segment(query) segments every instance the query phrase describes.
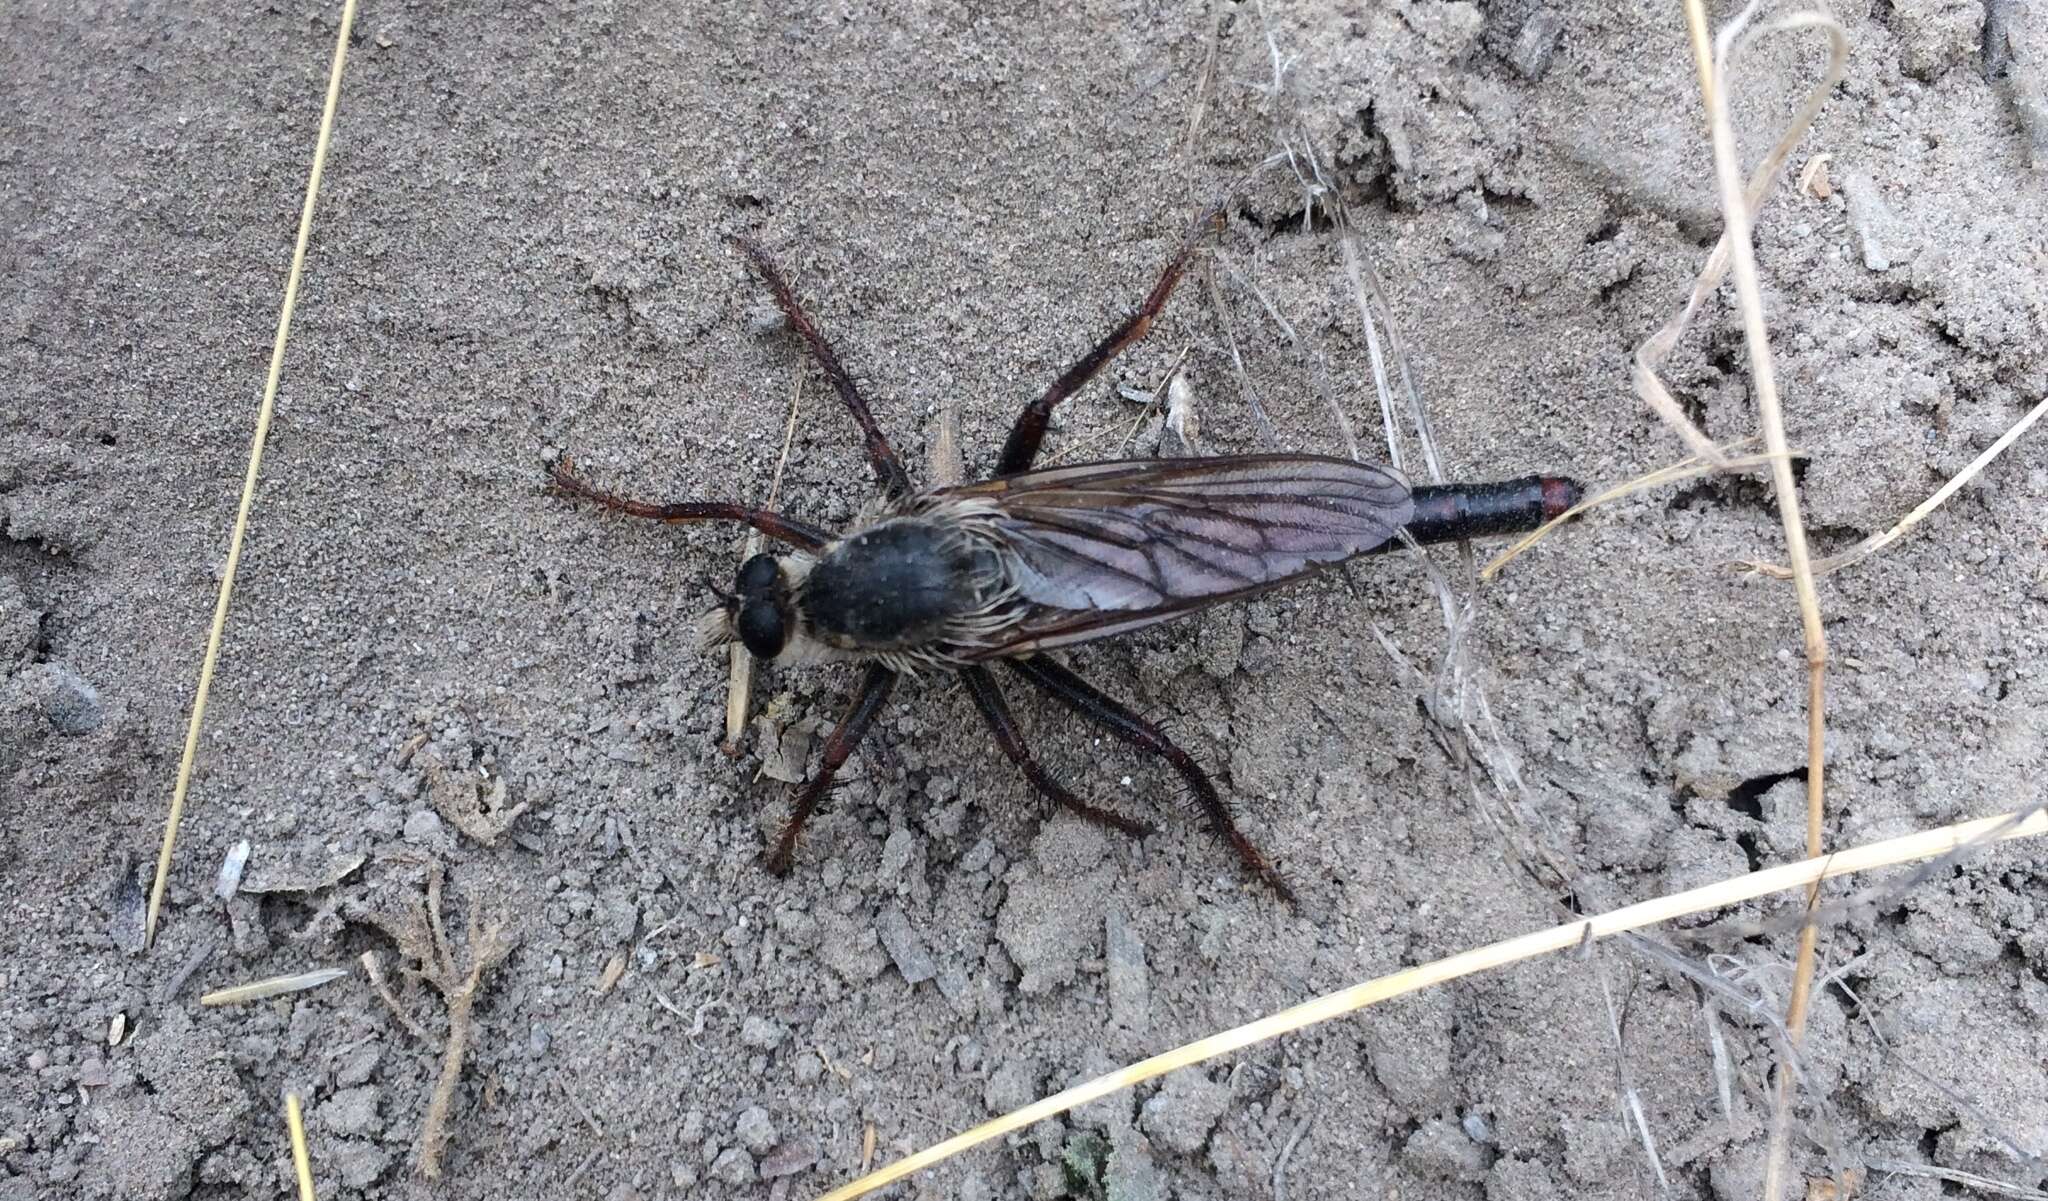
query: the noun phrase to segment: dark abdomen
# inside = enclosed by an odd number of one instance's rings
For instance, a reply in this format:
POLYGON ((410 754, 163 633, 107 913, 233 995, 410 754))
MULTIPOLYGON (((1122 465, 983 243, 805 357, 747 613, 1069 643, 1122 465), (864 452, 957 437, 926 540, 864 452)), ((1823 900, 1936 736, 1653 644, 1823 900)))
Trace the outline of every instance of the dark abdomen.
POLYGON ((970 611, 977 605, 975 552, 959 536, 947 536, 925 521, 901 519, 880 524, 830 545, 803 584, 803 606, 814 633, 821 640, 847 648, 885 648, 911 646, 935 638, 948 620, 970 611))

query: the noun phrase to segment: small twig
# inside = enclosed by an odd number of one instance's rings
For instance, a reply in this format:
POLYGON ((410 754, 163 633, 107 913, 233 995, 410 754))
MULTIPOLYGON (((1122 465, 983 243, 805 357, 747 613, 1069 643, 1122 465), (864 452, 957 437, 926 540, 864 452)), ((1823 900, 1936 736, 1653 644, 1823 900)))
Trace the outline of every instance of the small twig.
POLYGON ((1930 1165, 1888 1160, 1873 1160, 1866 1163, 1868 1170, 1906 1176, 1938 1179, 1993 1195, 2020 1199, 2020 1201, 2048 1201, 2048 1193, 2022 1185, 2012 1184, 1973 1173, 1930 1165))
POLYGON ((573 1107, 597 1137, 601 1139, 605 1137, 605 1132, 601 1125, 584 1105, 572 1089, 565 1083, 562 1087, 562 1091, 573 1107))
MULTIPOLYGON (((448 1020, 441 1067, 427 1104, 417 1145, 420 1174, 431 1180, 441 1177, 441 1162, 448 1140, 448 1120, 474 1031, 473 1012, 485 975, 502 962, 518 944, 502 920, 483 921, 477 902, 469 904, 466 945, 467 965, 462 964, 444 926, 442 867, 438 861, 429 861, 424 902, 414 893, 409 904, 396 912, 381 910, 369 912, 368 918, 394 940, 402 957, 419 962, 417 977, 442 996, 448 1020)), ((397 1003, 372 956, 363 957, 375 990, 401 1024, 417 1037, 429 1042, 426 1033, 397 1003)))
POLYGON ((572 1172, 565 1182, 564 1193, 573 1193, 576 1185, 594 1164, 603 1153, 603 1147, 591 1151, 572 1172))
POLYGON ((443 901, 444 872, 439 860, 434 860, 428 866, 426 897, 428 924, 434 951, 434 961, 426 965, 432 972, 451 979, 458 973, 445 928, 443 901))
POLYGON ((401 1006, 381 968, 381 962, 375 951, 366 951, 359 959, 374 990, 394 1016, 409 1033, 422 1042, 430 1043, 432 1039, 426 1030, 401 1006))
POLYGON ((1272 1178, 1272 1189, 1275 1201, 1288 1201, 1288 1188, 1286 1173, 1288 1161, 1312 1124, 1313 1115, 1305 1115, 1295 1123, 1289 1136, 1275 1160, 1272 1178))
POLYGON ((220 937, 216 934, 207 934, 156 993, 157 1004, 163 1005, 173 1001, 182 991, 194 973, 207 961, 220 945, 220 937))

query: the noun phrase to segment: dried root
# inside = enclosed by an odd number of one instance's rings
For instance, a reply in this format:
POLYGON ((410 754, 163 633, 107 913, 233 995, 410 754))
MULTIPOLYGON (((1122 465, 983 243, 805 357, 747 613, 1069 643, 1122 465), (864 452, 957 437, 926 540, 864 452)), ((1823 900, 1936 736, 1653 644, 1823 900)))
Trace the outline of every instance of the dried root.
MULTIPOLYGON (((418 1142, 418 1168, 429 1180, 441 1177, 441 1158, 448 1142, 448 1120, 474 1030, 472 1012, 486 974, 503 962, 518 943, 501 919, 483 920, 473 904, 467 921, 466 964, 460 961, 446 929, 442 905, 444 872, 438 861, 429 862, 424 902, 417 895, 400 912, 371 912, 363 915, 393 938, 403 959, 416 960, 420 966, 405 971, 441 994, 449 1018, 441 1069, 429 1101, 418 1142)), ((427 1040, 426 1028, 403 1009, 370 954, 365 963, 377 992, 408 1032, 427 1040)))

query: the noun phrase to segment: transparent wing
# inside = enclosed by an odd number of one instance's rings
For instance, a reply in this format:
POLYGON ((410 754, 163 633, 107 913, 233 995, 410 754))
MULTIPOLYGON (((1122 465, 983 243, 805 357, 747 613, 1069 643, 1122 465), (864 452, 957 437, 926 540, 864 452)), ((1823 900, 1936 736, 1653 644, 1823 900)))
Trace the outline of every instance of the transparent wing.
POLYGON ((1009 570, 1028 613, 1014 634, 988 656, 1019 654, 1129 632, 1213 604, 1266 590, 1383 545, 1414 515, 1409 484, 1386 468, 1319 456, 1258 455, 1199 459, 1122 461, 1048 469, 948 490, 948 496, 994 500, 996 533, 1012 554, 1009 570))

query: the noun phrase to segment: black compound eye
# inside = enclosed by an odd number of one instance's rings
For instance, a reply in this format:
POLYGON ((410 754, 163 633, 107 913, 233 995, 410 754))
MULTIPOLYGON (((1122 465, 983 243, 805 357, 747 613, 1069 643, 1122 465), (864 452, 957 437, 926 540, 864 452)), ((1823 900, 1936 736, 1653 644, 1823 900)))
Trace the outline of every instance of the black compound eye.
POLYGON ((757 554, 744 562, 739 569, 736 578, 736 589, 743 597, 760 595, 777 587, 780 582, 780 567, 775 557, 767 554, 757 554))
POLYGON ((761 659, 771 659, 780 653, 786 643, 786 627, 781 609, 770 600, 754 600, 743 603, 739 608, 734 623, 737 634, 750 653, 761 659))

